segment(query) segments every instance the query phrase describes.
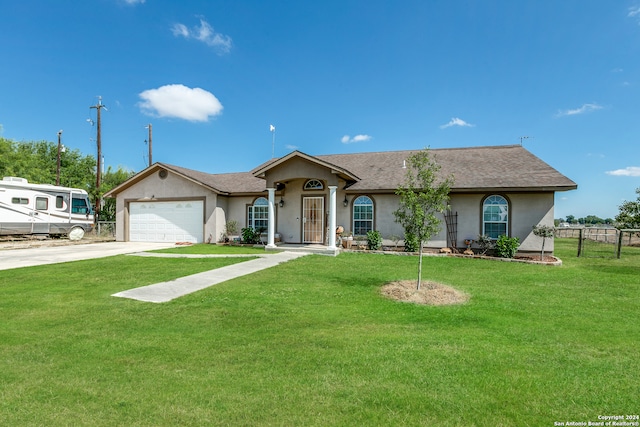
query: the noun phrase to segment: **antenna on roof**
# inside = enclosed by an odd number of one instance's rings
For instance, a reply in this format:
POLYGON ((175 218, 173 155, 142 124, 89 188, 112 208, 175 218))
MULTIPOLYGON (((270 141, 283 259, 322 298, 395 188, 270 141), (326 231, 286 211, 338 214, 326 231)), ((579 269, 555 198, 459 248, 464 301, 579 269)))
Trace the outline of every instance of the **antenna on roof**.
POLYGON ((535 137, 525 136, 521 136, 520 139, 520 145, 523 146, 523 140, 526 139, 531 139, 529 138, 533 139, 535 137))

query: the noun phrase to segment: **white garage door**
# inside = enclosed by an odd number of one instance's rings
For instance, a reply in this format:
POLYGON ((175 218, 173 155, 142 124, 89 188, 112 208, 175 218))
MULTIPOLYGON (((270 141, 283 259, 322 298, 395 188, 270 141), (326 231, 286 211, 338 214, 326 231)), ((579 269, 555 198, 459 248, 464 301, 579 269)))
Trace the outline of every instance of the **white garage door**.
POLYGON ((203 242, 203 201, 177 201, 173 202, 130 202, 129 221, 129 240, 143 242, 184 242, 199 243, 203 242))

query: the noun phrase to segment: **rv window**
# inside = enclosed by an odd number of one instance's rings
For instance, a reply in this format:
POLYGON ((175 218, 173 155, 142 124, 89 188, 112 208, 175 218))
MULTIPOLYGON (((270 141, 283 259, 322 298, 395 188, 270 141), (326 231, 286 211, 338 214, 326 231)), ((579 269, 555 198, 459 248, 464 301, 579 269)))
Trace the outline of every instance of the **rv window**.
POLYGON ((48 199, 43 197, 36 197, 36 209, 39 210, 48 210, 48 199))
POLYGON ((56 196, 56 208, 58 209, 62 209, 64 206, 64 200, 63 196, 56 196))
POLYGON ((12 199, 12 203, 15 204, 28 205, 29 203, 29 202, 28 198, 21 198, 15 197, 13 198, 12 199))
POLYGON ((89 213, 86 200, 73 197, 72 202, 72 213, 76 213, 85 214, 89 213))

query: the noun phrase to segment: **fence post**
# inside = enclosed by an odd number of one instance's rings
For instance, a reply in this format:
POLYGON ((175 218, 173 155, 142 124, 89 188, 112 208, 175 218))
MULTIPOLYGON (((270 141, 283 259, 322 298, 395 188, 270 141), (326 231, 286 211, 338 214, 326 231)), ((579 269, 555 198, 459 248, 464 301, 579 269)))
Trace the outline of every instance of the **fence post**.
POLYGON ((585 229, 581 228, 579 229, 578 246, 578 250, 577 257, 580 257, 581 255, 582 249, 583 231, 585 229))
POLYGON ((618 235, 617 250, 617 259, 620 259, 621 255, 621 249, 623 237, 623 232, 620 230, 618 230, 619 236, 618 235))

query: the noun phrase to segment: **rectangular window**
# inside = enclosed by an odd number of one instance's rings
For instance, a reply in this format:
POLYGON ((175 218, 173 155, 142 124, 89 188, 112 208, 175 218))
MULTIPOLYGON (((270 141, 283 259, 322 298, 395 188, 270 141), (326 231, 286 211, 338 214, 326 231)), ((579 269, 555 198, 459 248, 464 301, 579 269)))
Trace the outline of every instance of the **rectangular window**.
POLYGON ((259 231, 266 231, 268 228, 268 206, 252 206, 253 212, 253 226, 254 230, 259 231))
POLYGON ((13 205, 14 204, 27 205, 29 204, 29 200, 30 199, 26 198, 13 197, 11 201, 13 205))
POLYGON ((492 239, 498 239, 502 235, 507 235, 507 223, 495 223, 485 222, 485 232, 484 234, 492 239))
POLYGON ((84 199, 73 197, 72 200, 72 213, 81 214, 88 214, 89 212, 87 201, 84 199))
POLYGON ((257 231, 264 232, 268 230, 268 206, 258 206, 254 205, 248 207, 248 225, 252 228, 257 231))
POLYGON ((36 197, 36 210, 44 210, 44 211, 48 210, 48 198, 42 197, 36 197))
POLYGON ((64 200, 63 196, 56 196, 56 208, 58 209, 62 209, 64 205, 64 200))
POLYGON ((366 235, 369 230, 370 232, 373 228, 373 205, 355 205, 354 208, 353 218, 354 220, 354 229, 353 231, 355 235, 366 235))

